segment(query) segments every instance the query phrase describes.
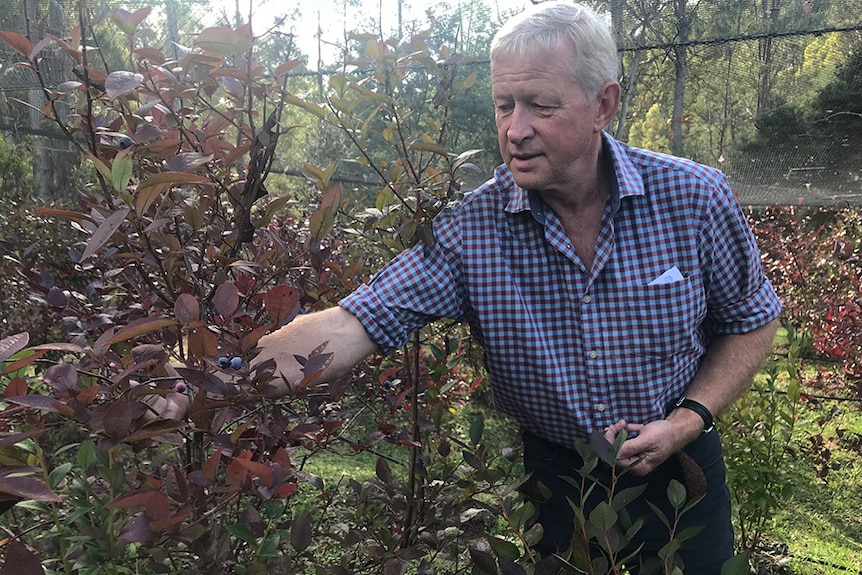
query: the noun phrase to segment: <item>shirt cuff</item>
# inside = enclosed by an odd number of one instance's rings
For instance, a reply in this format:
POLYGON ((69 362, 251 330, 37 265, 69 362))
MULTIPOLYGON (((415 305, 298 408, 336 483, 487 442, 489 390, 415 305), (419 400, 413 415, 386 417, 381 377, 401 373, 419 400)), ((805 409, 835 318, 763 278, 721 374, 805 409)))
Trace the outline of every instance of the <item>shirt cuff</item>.
POLYGON ((782 305, 769 280, 765 278, 759 289, 744 300, 719 310, 713 317, 709 324, 714 335, 735 335, 747 333, 765 325, 777 318, 781 311, 782 305))
POLYGON ((364 327, 371 339, 380 347, 384 354, 389 353, 406 342, 409 336, 409 332, 397 319, 395 315, 381 300, 370 286, 363 284, 352 293, 338 302, 339 306, 354 315, 364 327))

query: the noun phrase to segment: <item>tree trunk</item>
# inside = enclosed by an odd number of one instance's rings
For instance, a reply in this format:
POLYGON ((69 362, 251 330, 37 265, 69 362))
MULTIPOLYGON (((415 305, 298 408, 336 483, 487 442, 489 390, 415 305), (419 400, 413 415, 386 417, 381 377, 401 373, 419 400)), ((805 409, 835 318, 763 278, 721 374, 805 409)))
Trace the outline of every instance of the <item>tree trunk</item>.
POLYGON ((686 44, 689 40, 690 24, 686 0, 674 0, 674 12, 677 22, 678 32, 677 41, 674 46, 675 73, 673 107, 671 122, 672 137, 671 142, 671 150, 674 155, 680 156, 684 155, 684 140, 682 126, 684 107, 684 98, 686 85, 687 61, 687 48, 686 44))
MULTIPOLYGON (((34 195, 47 200, 67 197, 71 195, 69 188, 70 172, 80 157, 71 143, 63 139, 37 136, 33 138, 34 155, 32 160, 34 180, 34 195)), ((64 0, 53 0, 49 3, 47 16, 40 14, 36 2, 27 2, 28 31, 34 44, 49 34, 64 38, 68 33, 68 23, 64 0)), ((65 80, 68 57, 60 51, 45 51, 39 65, 40 73, 46 85, 50 87, 57 85, 65 80)), ((40 113, 46 101, 42 86, 37 86, 29 90, 28 99, 32 107, 30 115, 32 129, 44 128, 44 116, 40 113)), ((64 122, 69 113, 69 96, 56 102, 55 110, 60 121, 64 122)))

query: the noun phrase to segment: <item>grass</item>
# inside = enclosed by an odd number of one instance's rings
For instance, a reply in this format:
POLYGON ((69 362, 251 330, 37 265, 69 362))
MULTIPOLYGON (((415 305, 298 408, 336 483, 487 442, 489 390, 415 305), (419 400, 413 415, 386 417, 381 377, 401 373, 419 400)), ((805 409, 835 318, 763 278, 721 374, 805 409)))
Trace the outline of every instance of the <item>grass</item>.
POLYGON ((770 537, 784 552, 775 554, 778 559, 790 560, 785 564, 789 572, 799 575, 845 575, 849 573, 862 573, 862 517, 859 512, 862 507, 862 468, 859 457, 862 445, 862 416, 857 404, 847 402, 842 410, 837 409, 834 401, 825 401, 815 409, 803 412, 799 435, 800 447, 804 449, 810 441, 809 437, 824 436, 824 447, 829 450, 829 461, 818 464, 828 466, 828 474, 822 478, 817 477, 815 464, 810 455, 799 459, 793 467, 797 474, 790 497, 775 518, 770 537), (840 439, 837 432, 840 428, 845 430, 840 439))

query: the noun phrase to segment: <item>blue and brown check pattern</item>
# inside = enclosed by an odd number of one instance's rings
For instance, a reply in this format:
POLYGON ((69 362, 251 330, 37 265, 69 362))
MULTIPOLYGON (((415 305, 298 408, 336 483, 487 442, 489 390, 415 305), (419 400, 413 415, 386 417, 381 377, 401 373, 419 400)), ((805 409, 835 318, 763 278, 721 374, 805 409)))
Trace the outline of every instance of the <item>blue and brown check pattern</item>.
POLYGON ((486 351, 497 406, 535 434, 565 446, 621 419, 642 424, 663 417, 669 403, 683 393, 695 373, 712 336, 743 333, 771 322, 779 313, 781 304, 763 272, 759 254, 746 219, 720 171, 685 160, 630 147, 604 134, 604 157, 611 157, 616 183, 605 211, 592 269, 586 270, 573 249, 559 220, 536 195, 516 186, 506 166, 498 167, 492 179, 435 219, 436 244, 426 251, 420 246, 403 252, 358 290, 339 303, 361 321, 372 338, 386 351, 403 344, 413 330, 444 316, 467 322, 486 351), (649 283, 674 266, 682 273, 681 281, 653 286, 649 283))

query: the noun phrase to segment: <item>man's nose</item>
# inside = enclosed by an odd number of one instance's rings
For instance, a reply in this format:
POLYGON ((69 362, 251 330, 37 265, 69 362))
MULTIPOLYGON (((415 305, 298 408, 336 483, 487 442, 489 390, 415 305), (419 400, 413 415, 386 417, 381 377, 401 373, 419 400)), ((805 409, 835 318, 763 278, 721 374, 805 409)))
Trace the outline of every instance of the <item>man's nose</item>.
POLYGON ((516 105, 513 110, 510 116, 506 134, 509 141, 516 144, 532 136, 533 130, 531 119, 529 112, 524 106, 516 105))

